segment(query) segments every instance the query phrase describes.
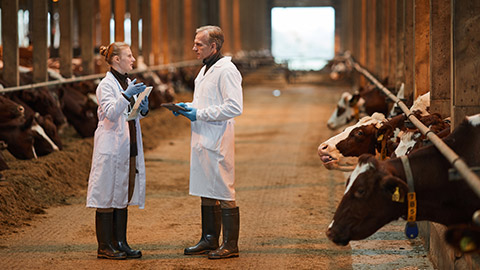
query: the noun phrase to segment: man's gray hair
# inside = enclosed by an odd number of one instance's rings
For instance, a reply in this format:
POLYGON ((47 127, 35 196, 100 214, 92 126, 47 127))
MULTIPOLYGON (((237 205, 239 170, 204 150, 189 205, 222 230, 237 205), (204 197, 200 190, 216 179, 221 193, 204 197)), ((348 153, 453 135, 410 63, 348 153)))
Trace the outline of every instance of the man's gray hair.
POLYGON ((208 42, 210 43, 208 44, 216 43, 216 47, 218 52, 222 48, 224 41, 224 35, 222 30, 220 27, 211 25, 205 25, 207 26, 203 26, 196 29, 196 33, 198 34, 200 32, 206 31, 208 34, 209 38, 208 42))

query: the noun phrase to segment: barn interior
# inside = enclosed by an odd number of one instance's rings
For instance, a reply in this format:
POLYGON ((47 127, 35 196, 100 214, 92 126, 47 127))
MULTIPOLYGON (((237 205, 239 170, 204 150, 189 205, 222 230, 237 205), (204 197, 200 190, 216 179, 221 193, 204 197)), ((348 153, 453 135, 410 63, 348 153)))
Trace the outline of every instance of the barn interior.
MULTIPOLYGON (((136 59, 135 68, 129 75, 155 88, 150 97, 150 115, 141 121, 147 169, 147 200, 153 207, 146 210, 132 210, 132 224, 136 230, 129 233, 146 253, 141 262, 128 260, 121 268, 201 269, 233 268, 368 269, 480 269, 480 259, 470 246, 480 244, 471 236, 462 238, 463 251, 445 241, 447 226, 426 220, 418 222, 419 236, 409 240, 404 233, 405 221, 393 221, 365 240, 352 241, 344 247, 333 244, 325 233, 345 190, 346 173, 328 169, 317 150, 321 144, 356 122, 349 122, 332 129, 329 120, 344 92, 354 95, 365 89, 376 89, 389 104, 388 109, 401 103, 408 111, 420 97, 429 96, 428 113, 438 115, 452 132, 466 117, 480 113, 479 83, 480 5, 474 1, 462 0, 431 1, 427 0, 52 0, 0 0, 1 18, 0 59, 0 97, 7 99, 0 110, 0 255, 8 270, 23 266, 28 268, 119 267, 96 262, 92 212, 85 208, 84 204, 93 146, 93 136, 98 122, 95 89, 109 68, 99 53, 100 46, 116 41, 126 41, 136 59), (202 25, 219 25, 225 34, 222 55, 230 56, 242 74, 245 106, 236 131, 237 178, 239 202, 244 205, 239 258, 218 265, 200 258, 184 259, 182 248, 198 229, 197 210, 188 208, 188 204, 199 204, 188 192, 190 122, 174 116, 160 104, 192 100, 194 80, 202 65, 192 50, 195 30, 202 25), (50 138, 46 142, 37 136, 24 154, 15 143, 20 137, 10 131, 32 128, 37 123, 50 138), (12 102, 23 105, 5 119, 12 102)), ((478 172, 480 161, 476 159, 465 171, 458 168, 457 178, 468 183, 475 194, 480 194, 478 172)), ((476 216, 468 226, 479 226, 476 216)), ((358 113, 347 121, 359 121, 358 113)), ((455 163, 464 157, 452 156, 455 163)))

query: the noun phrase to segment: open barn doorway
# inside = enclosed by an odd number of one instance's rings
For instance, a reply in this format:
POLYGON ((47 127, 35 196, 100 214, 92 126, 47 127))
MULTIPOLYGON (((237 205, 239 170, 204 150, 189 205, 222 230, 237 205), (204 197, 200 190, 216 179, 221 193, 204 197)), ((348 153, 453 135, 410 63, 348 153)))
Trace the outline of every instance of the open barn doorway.
POLYGON ((277 63, 281 63, 288 64, 288 68, 292 70, 319 70, 324 67, 328 60, 334 58, 335 16, 335 10, 331 7, 274 7, 271 12, 272 24, 272 53, 277 63))

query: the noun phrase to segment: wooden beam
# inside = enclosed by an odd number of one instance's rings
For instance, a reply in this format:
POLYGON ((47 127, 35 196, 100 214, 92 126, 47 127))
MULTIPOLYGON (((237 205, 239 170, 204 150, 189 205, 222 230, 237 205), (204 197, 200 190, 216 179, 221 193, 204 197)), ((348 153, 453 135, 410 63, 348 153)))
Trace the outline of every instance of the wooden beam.
POLYGON ((375 41, 376 27, 376 23, 375 25, 376 20, 375 16, 376 14, 375 10, 376 6, 376 0, 368 0, 367 3, 367 57, 366 66, 369 71, 375 76, 377 76, 374 71, 375 71, 375 59, 376 45, 375 41))
POLYGON ((405 81, 405 70, 404 65, 405 57, 404 59, 405 41, 405 30, 404 32, 405 26, 405 0, 396 0, 396 16, 395 20, 396 26, 396 50, 397 58, 395 76, 395 85, 397 92, 401 86, 405 81))
POLYGON ((452 1, 452 65, 452 114, 452 128, 459 125, 465 116, 480 113, 480 82, 478 78, 480 78, 480 48, 478 45, 480 41, 480 6, 477 1, 463 0, 452 1))
POLYGON ((184 40, 183 45, 183 60, 194 59, 194 54, 192 51, 194 37, 195 33, 196 25, 194 24, 195 20, 194 15, 195 14, 194 9, 193 0, 184 0, 184 12, 183 17, 184 15, 183 40, 184 40))
POLYGON ((1 10, 2 30, 2 38, 3 50, 2 54, 3 58, 3 79, 7 84, 9 86, 19 86, 19 74, 18 70, 19 62, 18 37, 18 21, 17 17, 19 2, 18 4, 18 0, 11 0, 9 1, 3 1, 1 10))
POLYGON ((129 9, 131 24, 131 49, 134 56, 136 59, 139 55, 139 29, 138 25, 139 19, 139 0, 129 0, 129 9))
POLYGON ((59 49, 60 61, 60 74, 64 77, 69 78, 73 76, 72 69, 73 47, 73 0, 63 0, 59 1, 60 25, 60 45, 59 49))
POLYGON ((126 9, 126 0, 115 0, 115 10, 114 14, 115 28, 115 41, 123 42, 125 41, 124 24, 126 9))
POLYGON ((384 44, 385 38, 385 22, 384 5, 383 1, 377 0, 375 3, 375 30, 374 37, 375 41, 374 58, 375 56, 374 65, 374 73, 381 82, 385 79, 384 70, 385 72, 385 61, 384 56, 385 48, 384 44))
POLYGON ((404 41, 404 68, 405 90, 405 94, 406 102, 405 102, 408 107, 413 104, 414 97, 415 77, 414 71, 415 66, 414 57, 414 46, 415 42, 414 27, 414 0, 405 0, 405 13, 404 20, 405 18, 404 41))
POLYGON ((451 0, 445 0, 443 1, 430 1, 430 69, 435 72, 430 73, 430 90, 431 94, 430 111, 440 113, 444 117, 450 116, 450 107, 451 101, 450 97, 451 91, 451 21, 451 0))
POLYGON ((151 6, 153 0, 142 0, 141 4, 142 22, 142 53, 144 60, 145 65, 153 65, 152 50, 152 13, 151 6))
POLYGON ((48 50, 48 42, 47 23, 48 6, 46 1, 33 1, 33 18, 32 22, 33 30, 33 43, 33 82, 43 82, 48 80, 47 70, 48 50))
POLYGON ((430 11, 429 0, 415 0, 415 17, 414 21, 415 33, 415 89, 414 96, 415 100, 419 96, 424 94, 430 91, 429 87, 430 81, 430 69, 429 54, 430 44, 429 46, 430 39, 429 35, 430 35, 429 21, 430 11))
POLYGON ((220 25, 219 25, 222 29, 224 33, 225 37, 225 41, 222 50, 225 53, 229 53, 232 51, 231 46, 231 34, 232 22, 230 14, 230 0, 219 0, 220 18, 220 25))
POLYGON ((389 61, 388 62, 388 81, 390 86, 395 86, 395 77, 397 61, 397 48, 398 44, 396 42, 396 36, 397 32, 396 27, 397 26, 396 21, 396 4, 397 0, 391 1, 393 2, 388 1, 389 5, 387 11, 389 15, 388 24, 388 39, 387 52, 389 61))
POLYGON ((234 42, 233 47, 234 53, 236 53, 242 50, 241 32, 240 15, 240 0, 233 0, 232 9, 233 32, 233 36, 234 42))
POLYGON ((110 38, 110 21, 112 12, 111 11, 111 0, 99 0, 100 2, 100 6, 101 26, 101 43, 103 46, 107 46, 111 43, 110 38))
POLYGON ((82 64, 83 72, 82 70, 83 75, 88 75, 94 73, 94 59, 93 36, 93 24, 94 20, 93 11, 94 9, 93 4, 94 4, 93 0, 79 0, 80 2, 79 22, 80 26, 80 44, 82 64))

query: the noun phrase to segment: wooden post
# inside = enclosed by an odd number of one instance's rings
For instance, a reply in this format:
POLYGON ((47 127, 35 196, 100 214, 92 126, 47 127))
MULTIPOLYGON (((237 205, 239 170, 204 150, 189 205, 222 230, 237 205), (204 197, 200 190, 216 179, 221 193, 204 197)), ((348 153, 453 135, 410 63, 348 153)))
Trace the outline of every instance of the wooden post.
POLYGON ((225 40, 224 44, 222 49, 223 53, 229 53, 232 51, 231 46, 232 48, 231 36, 232 22, 230 14, 231 0, 219 0, 220 18, 220 26, 224 32, 225 40))
POLYGON ((234 53, 236 53, 242 50, 241 30, 240 17, 240 0, 233 0, 232 9, 233 33, 233 38, 234 42, 233 43, 233 47, 234 53))
POLYGON ((111 43, 110 38, 110 29, 111 9, 111 0, 100 0, 100 6, 101 26, 101 43, 103 46, 107 46, 111 43))
MULTIPOLYGON (((359 41, 360 47, 360 53, 358 57, 358 61, 365 67, 366 67, 367 61, 367 27, 368 29, 367 20, 367 0, 361 0, 361 8, 358 10, 361 10, 361 20, 360 37, 359 41)), ((365 77, 366 76, 360 76, 359 85, 363 86, 364 85, 365 85, 367 81, 365 77)))
POLYGON ((415 38, 414 31, 414 0, 405 0, 405 27, 404 34, 405 32, 404 45, 405 45, 404 52, 404 65, 405 87, 405 91, 406 105, 409 106, 413 105, 414 95, 415 80, 414 71, 415 64, 414 51, 415 38))
POLYGON ((139 55, 139 30, 138 26, 139 18, 139 0, 129 0, 129 9, 131 24, 131 47, 132 53, 136 59, 139 55))
POLYGON ((93 13, 93 0, 80 0, 80 11, 79 15, 80 31, 80 44, 82 62, 83 74, 84 75, 94 74, 94 59, 93 36, 93 24, 94 20, 93 13))
POLYGON ((430 45, 429 46, 430 39, 429 35, 430 35, 429 21, 430 11, 429 0, 415 0, 414 29, 415 27, 415 61, 415 86, 414 99, 430 91, 429 87, 430 79, 429 53, 430 45))
POLYGON ((126 5, 125 0, 115 0, 115 10, 114 14, 115 30, 115 41, 119 41, 122 42, 125 40, 124 29, 124 24, 126 9, 126 5))
POLYGON ((72 0, 63 0, 59 1, 60 23, 60 45, 59 49, 60 61, 60 74, 64 77, 68 78, 72 77, 72 69, 73 47, 73 4, 72 0))
POLYGON ((375 71, 375 56, 376 49, 375 36, 376 26, 375 22, 376 20, 375 16, 376 12, 375 13, 376 1, 374 0, 368 0, 367 5, 367 59, 366 66, 369 71, 376 76, 375 71))
POLYGON ((34 1, 33 4, 33 47, 33 82, 43 82, 48 80, 47 70, 48 50, 47 40, 48 36, 47 29, 47 19, 48 7, 46 1, 34 1))
MULTIPOLYGON (((171 0, 160 0, 161 3, 160 8, 160 12, 157 14, 160 14, 160 20, 159 24, 160 38, 159 42, 160 42, 158 58, 155 63, 158 64, 167 64, 171 62, 170 48, 169 44, 171 36, 173 36, 173 33, 170 28, 168 23, 168 19, 169 9, 172 5, 169 5, 169 3, 172 3, 171 0)), ((172 0, 175 1, 179 1, 177 0, 172 0)), ((154 14, 151 15, 154 16, 154 14)))
POLYGON ((431 71, 430 78, 430 90, 431 94, 430 99, 430 111, 433 112, 440 113, 444 117, 450 116, 450 105, 451 101, 450 97, 451 91, 451 32, 451 0, 437 1, 430 0, 430 5, 430 62, 430 67, 431 71))
POLYGON ((19 86, 19 74, 18 70, 19 62, 18 37, 18 21, 17 17, 18 9, 18 0, 11 0, 9 1, 3 1, 1 10, 2 30, 2 38, 3 50, 2 54, 3 58, 3 79, 7 84, 9 86, 19 86))
POLYGON ((165 61, 173 62, 177 62, 181 60, 183 53, 183 26, 184 22, 183 15, 183 1, 173 0, 167 0, 167 4, 166 17, 165 17, 163 29, 167 29, 168 37, 163 39, 162 41, 164 49, 163 53, 165 61))
POLYGON ((396 48, 397 60, 395 70, 395 81, 394 81, 397 92, 401 86, 401 84, 405 82, 405 69, 404 65, 405 61, 404 55, 405 47, 405 0, 397 0, 396 5, 396 48))
POLYGON ((342 33, 342 2, 337 1, 334 3, 335 15, 335 32, 334 43, 335 43, 334 47, 334 51, 335 55, 339 54, 344 52, 344 48, 343 46, 341 37, 342 33))
POLYGON ((183 60, 194 59, 194 53, 192 52, 193 42, 195 34, 196 25, 193 23, 196 21, 194 17, 195 12, 194 9, 193 0, 184 0, 184 18, 183 41, 184 39, 183 46, 183 60))
POLYGON ((400 0, 395 0, 391 2, 389 1, 388 11, 389 15, 388 24, 388 40, 387 51, 389 60, 388 71, 388 81, 389 86, 395 86, 395 77, 397 61, 397 48, 398 44, 396 42, 396 36, 397 32, 396 25, 397 27, 396 20, 396 2, 400 0))
POLYGON ((475 114, 480 112, 480 82, 478 78, 480 78, 480 48, 478 45, 480 41, 480 6, 477 1, 463 0, 452 1, 452 53, 452 111, 451 115, 453 128, 459 125, 465 116, 475 114))
POLYGON ((148 66, 154 63, 152 56, 152 39, 153 41, 152 34, 152 12, 151 8, 153 0, 142 0, 141 4, 142 22, 142 52, 144 63, 148 66))
POLYGON ((374 67, 373 71, 374 73, 380 81, 384 80, 385 63, 384 54, 385 47, 384 43, 385 33, 385 20, 384 5, 383 1, 377 0, 375 3, 375 22, 374 45, 374 58, 375 56, 374 63, 374 67))

